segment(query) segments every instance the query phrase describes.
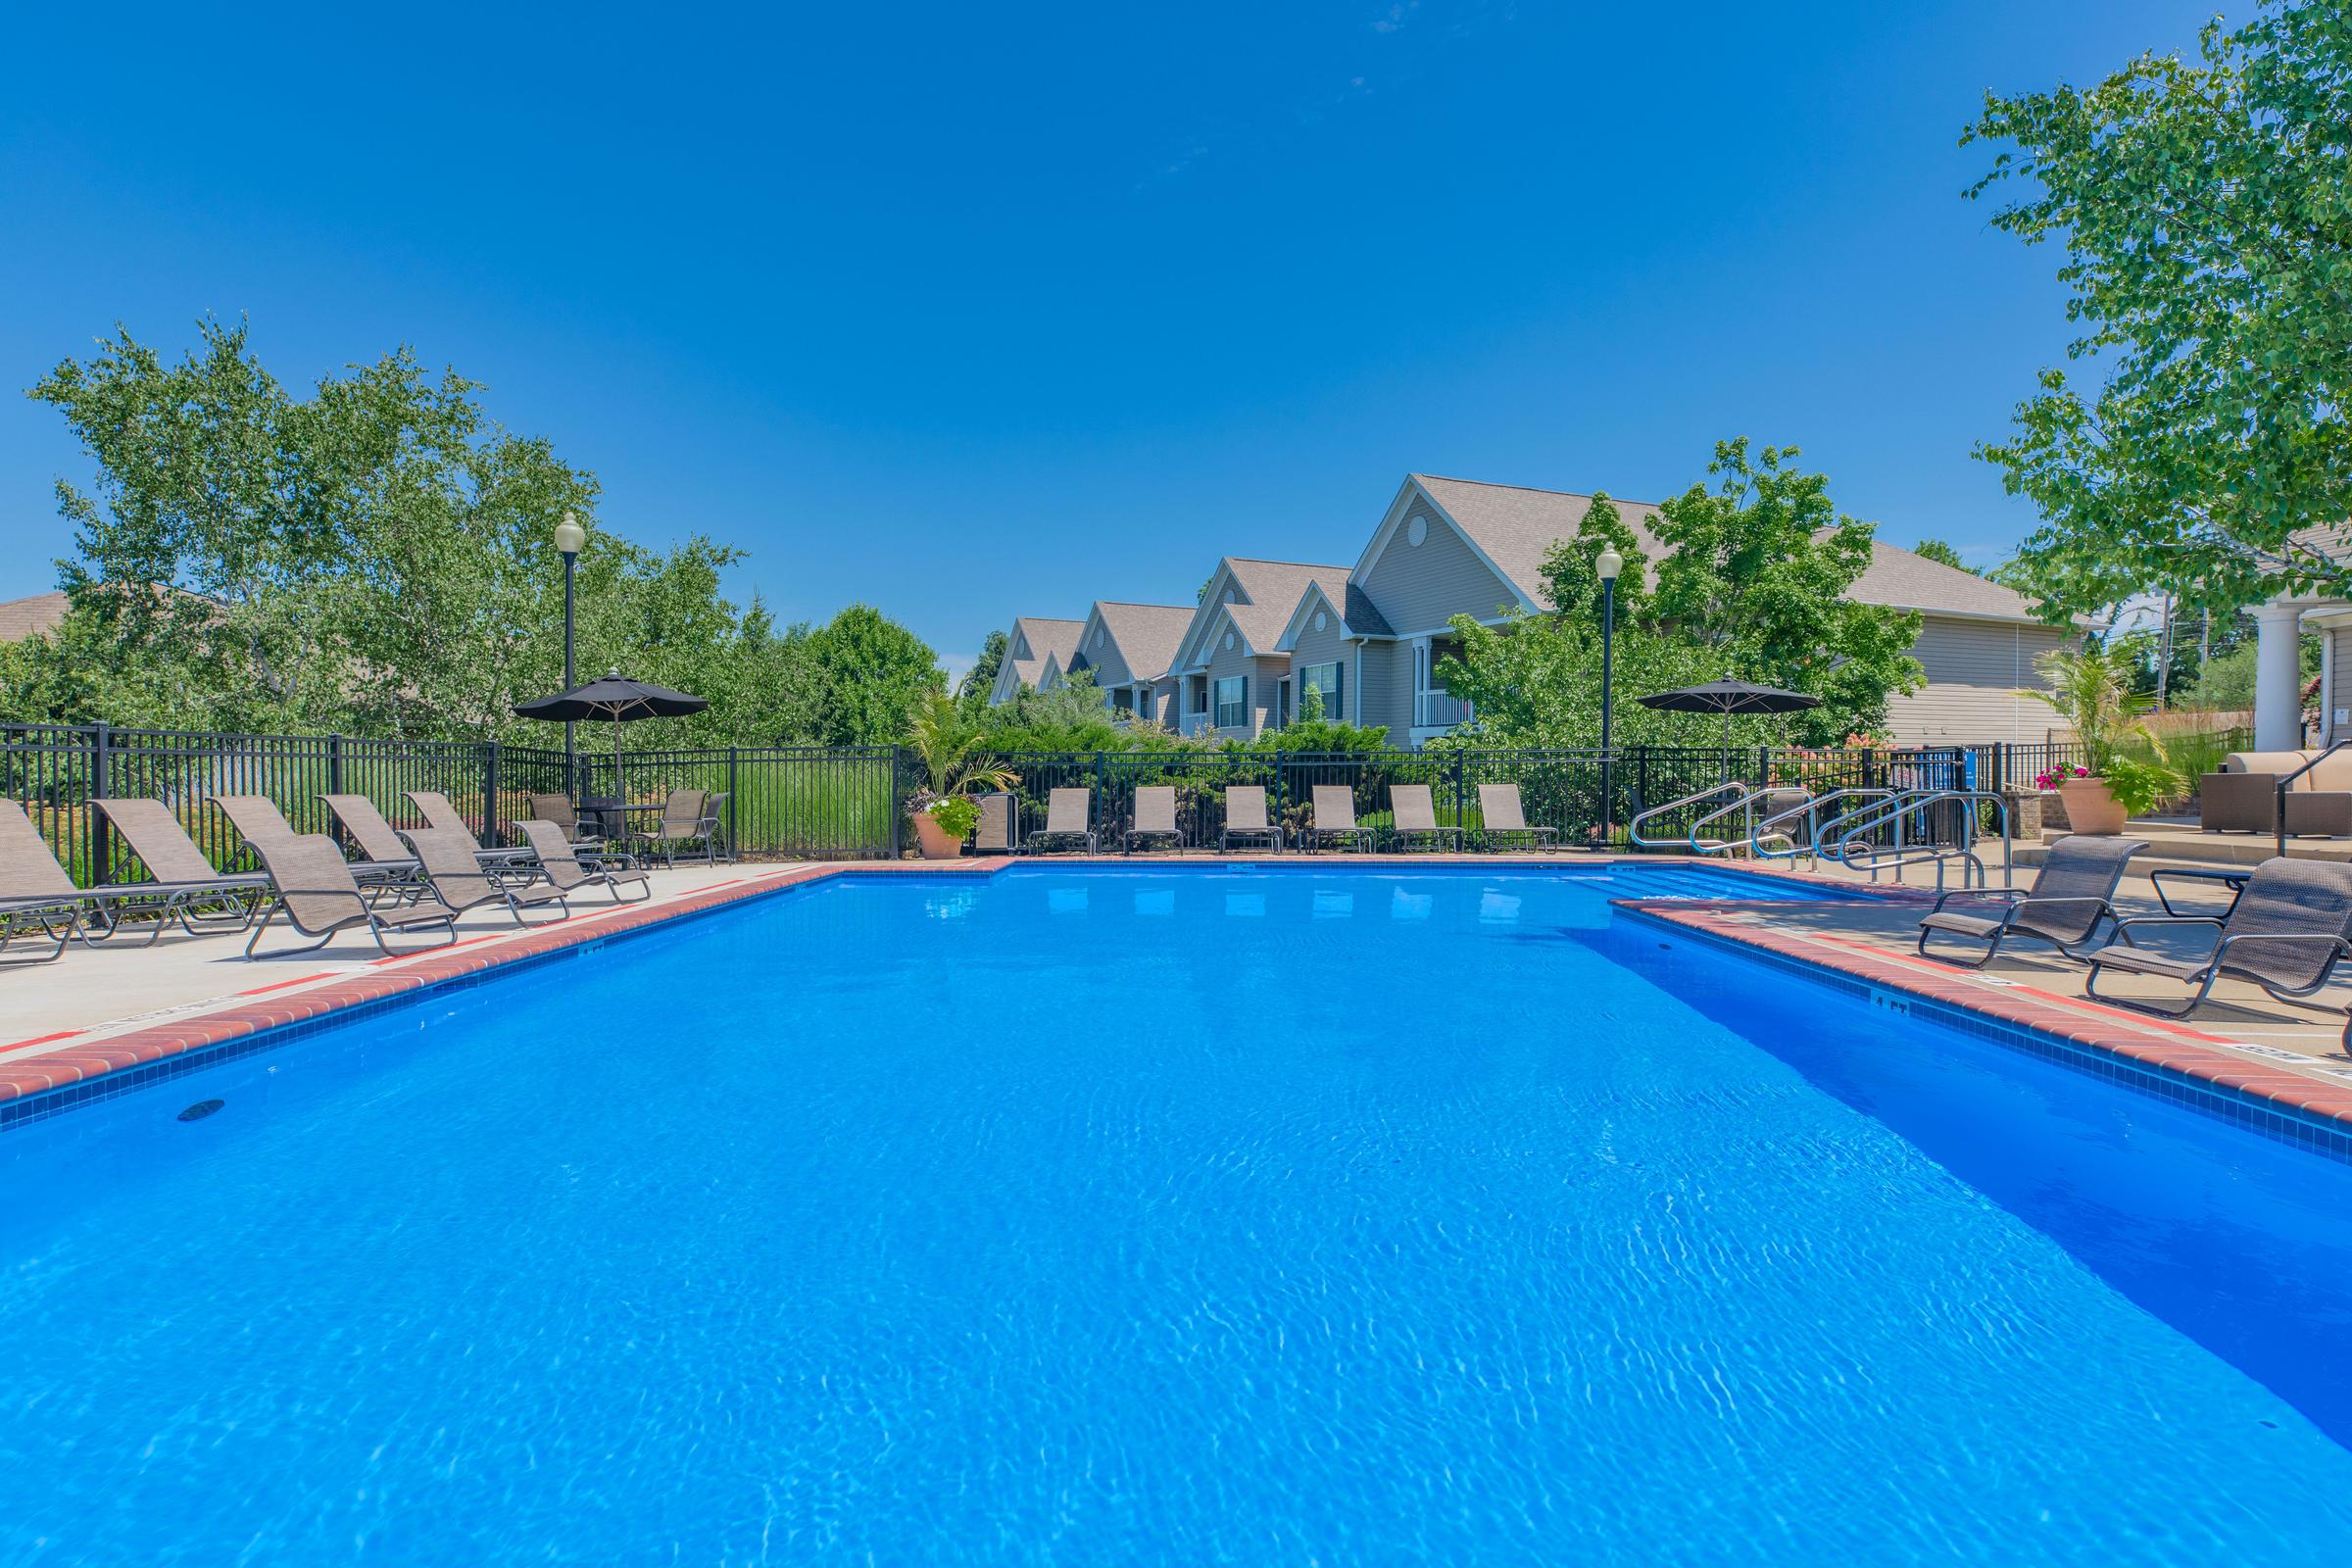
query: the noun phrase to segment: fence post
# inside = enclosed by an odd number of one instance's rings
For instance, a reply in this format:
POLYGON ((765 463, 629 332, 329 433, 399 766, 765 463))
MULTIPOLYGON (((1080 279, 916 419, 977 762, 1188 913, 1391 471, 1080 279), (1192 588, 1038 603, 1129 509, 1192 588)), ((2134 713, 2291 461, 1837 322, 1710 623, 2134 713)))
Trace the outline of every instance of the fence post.
POLYGON ((1104 795, 1104 753, 1099 749, 1094 755, 1093 813, 1090 820, 1099 831, 1107 832, 1110 828, 1107 802, 1104 795))
POLYGON ((1649 767, 1649 746, 1644 744, 1637 748, 1637 789, 1627 819, 1644 809, 1650 794, 1649 767))
POLYGON ((727 763, 728 805, 726 830, 730 862, 739 858, 738 812, 740 798, 738 778, 739 768, 739 748, 730 745, 727 763))
MULTIPOLYGON (((85 804, 90 835, 90 872, 93 886, 113 885, 113 830, 104 815, 85 804)), ((109 769, 112 731, 108 722, 100 721, 91 727, 92 755, 88 799, 92 801, 107 797, 110 792, 109 769)))
POLYGON ((1461 833, 1466 827, 1466 793, 1465 789, 1466 754, 1457 750, 1452 760, 1455 810, 1453 824, 1457 831, 1454 841, 1458 847, 1461 843, 1461 833))
POLYGON ((500 744, 494 741, 485 747, 483 775, 484 808, 478 836, 483 848, 496 848, 503 840, 498 824, 500 788, 500 744))
POLYGON ((328 736, 327 751, 327 771, 328 793, 343 794, 343 737, 339 732, 328 736))
POLYGON ((890 779, 887 792, 890 823, 890 859, 899 859, 903 853, 900 794, 902 771, 905 765, 905 749, 894 744, 890 758, 890 779))

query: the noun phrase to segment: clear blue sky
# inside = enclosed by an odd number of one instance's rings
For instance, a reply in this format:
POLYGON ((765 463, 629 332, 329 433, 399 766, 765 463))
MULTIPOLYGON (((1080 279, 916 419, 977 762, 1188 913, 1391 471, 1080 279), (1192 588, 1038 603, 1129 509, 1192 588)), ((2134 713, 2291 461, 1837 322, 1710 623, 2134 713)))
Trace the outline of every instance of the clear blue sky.
MULTIPOLYGON (((1349 563, 1407 469, 1653 499, 1693 481, 1718 435, 1802 445, 1842 505, 1903 544, 1935 534, 1990 563, 2032 523, 1970 455, 2065 341, 2051 253, 2026 253, 1958 194, 1990 154, 1954 145, 1984 92, 2092 77, 2141 49, 2185 47, 2212 0, 1924 0, 1632 7, 1439 0, 1276 5, 858 6, 718 13, 304 8, 225 24, 175 8, 39 7, 17 15, 0 74, 0 382, 19 389, 118 323, 175 353, 201 314, 248 318, 265 362, 295 384, 405 343, 484 382, 496 416, 601 475, 607 524, 653 543, 703 530, 753 552, 732 587, 798 619, 871 601, 959 662, 1014 612, 1080 615, 1091 599, 1187 600, 1221 553, 1349 563)), ((43 589, 68 542, 49 485, 88 467, 47 409, 0 398, 0 598, 43 589)))

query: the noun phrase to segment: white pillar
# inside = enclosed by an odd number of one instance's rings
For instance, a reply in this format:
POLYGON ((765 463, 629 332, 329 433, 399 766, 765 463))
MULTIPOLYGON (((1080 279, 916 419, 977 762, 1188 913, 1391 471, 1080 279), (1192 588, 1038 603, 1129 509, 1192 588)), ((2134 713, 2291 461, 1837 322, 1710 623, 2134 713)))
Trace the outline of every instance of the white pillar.
POLYGON ((2299 626, 2300 606, 2279 599, 2256 607, 2254 611, 2258 638, 2254 707, 2254 748, 2260 751, 2288 751, 2302 748, 2299 626))

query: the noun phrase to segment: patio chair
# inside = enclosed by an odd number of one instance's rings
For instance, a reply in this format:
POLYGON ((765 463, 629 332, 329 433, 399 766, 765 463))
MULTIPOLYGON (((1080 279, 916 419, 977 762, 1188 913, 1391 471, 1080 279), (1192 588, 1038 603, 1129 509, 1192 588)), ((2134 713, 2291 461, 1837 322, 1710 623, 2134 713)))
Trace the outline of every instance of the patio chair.
POLYGON ((1980 968, 1990 962, 2007 939, 2026 936, 2049 943, 2067 958, 2082 959, 2081 946, 2094 937, 2102 924, 2119 920, 2111 903, 2131 858, 2147 847, 2145 841, 2077 834, 2054 841, 2030 889, 1963 890, 1945 893, 1920 921, 1916 950, 1921 956, 1931 956, 1930 940, 1937 934, 1984 946, 1979 957, 1942 960, 1980 968), (2006 901, 2006 907, 1983 916, 1946 908, 1946 905, 1963 901, 2006 901))
POLYGON ((427 825, 437 831, 461 835, 476 844, 476 859, 484 866, 513 866, 532 859, 531 851, 512 846, 481 847, 475 829, 440 791, 411 790, 403 792, 423 816, 427 825))
POLYGON ((1481 783, 1478 788, 1482 826, 1491 846, 1498 835, 1517 835, 1537 849, 1553 847, 1558 830, 1544 826, 1532 826, 1526 822, 1519 787, 1516 783, 1481 783))
POLYGON ((974 838, 974 853, 1010 855, 1015 848, 1014 827, 1014 797, 1008 793, 995 793, 976 797, 980 815, 974 838))
POLYGON ((574 847, 557 824, 540 817, 511 824, 536 856, 536 868, 545 881, 566 894, 584 886, 603 886, 612 893, 614 903, 646 901, 653 896, 646 872, 631 865, 616 867, 586 862, 575 854, 574 847), (632 882, 642 890, 638 899, 623 899, 622 885, 632 882))
POLYGON ((97 798, 91 803, 107 819, 157 883, 178 890, 161 907, 192 934, 219 928, 244 929, 255 919, 270 886, 267 874, 219 872, 190 838, 172 809, 160 801, 143 798, 97 798))
POLYGON ((737 858, 729 818, 728 804, 731 792, 717 792, 709 795, 704 808, 704 816, 708 824, 710 849, 714 858, 733 864, 737 858))
POLYGON ((389 889, 363 890, 338 844, 326 835, 291 835, 246 840, 263 861, 273 895, 261 920, 255 924, 243 956, 255 960, 260 940, 279 913, 301 935, 317 939, 305 946, 283 950, 272 956, 316 951, 343 930, 364 925, 386 956, 408 956, 388 943, 388 935, 439 926, 446 939, 407 950, 408 954, 456 943, 455 911, 433 903, 385 901, 389 889))
POLYGON ((351 862, 356 876, 363 867, 387 876, 402 875, 415 879, 422 876, 422 866, 369 797, 356 794, 325 794, 318 797, 360 852, 361 858, 351 862))
POLYGON ((1373 845, 1370 831, 1358 825, 1355 819, 1352 787, 1344 785, 1315 785, 1312 791, 1312 818, 1303 832, 1308 849, 1315 849, 1334 841, 1350 842, 1357 851, 1368 851, 1373 845))
POLYGON ((657 825, 640 833, 637 840, 649 854, 660 853, 666 866, 673 866, 680 846, 700 843, 706 863, 715 863, 716 821, 710 809, 710 794, 702 790, 674 789, 666 794, 657 825))
MULTIPOLYGON (((300 837, 271 798, 257 795, 231 796, 215 795, 210 802, 227 817, 244 842, 258 853, 264 842, 276 843, 300 837)), ((419 870, 414 858, 386 863, 368 860, 349 867, 354 880, 363 884, 413 880, 419 870)))
POLYGON ((52 946, 48 953, 34 959, 11 959, 17 963, 55 961, 76 936, 89 940, 81 922, 103 890, 79 889, 56 858, 49 846, 21 804, 13 800, 0 800, 0 951, 29 929, 38 929, 52 946))
POLYGON ((1391 785, 1389 792, 1395 829, 1400 847, 1408 847, 1416 837, 1423 841, 1459 850, 1460 830, 1457 826, 1441 825, 1437 820, 1431 788, 1426 785, 1391 785))
POLYGON ((1047 826, 1027 834, 1022 845, 1024 853, 1041 853, 1051 847, 1071 848, 1081 843, 1089 854, 1098 853, 1098 836, 1090 827, 1091 791, 1082 787, 1054 788, 1050 792, 1047 826))
POLYGON ((484 906, 503 906, 518 926, 528 927, 521 910, 553 904, 562 909, 561 919, 570 916, 565 891, 550 881, 534 881, 518 886, 475 858, 472 835, 428 827, 403 831, 403 836, 421 862, 434 899, 454 916, 484 906))
MULTIPOLYGON (((2320 991, 2352 947, 2352 864, 2273 858, 2257 866, 2228 917, 2139 916, 2119 923, 2116 942, 2086 955, 2091 967, 2084 994, 2100 1001, 2168 1017, 2184 1017, 2209 999, 2213 986, 2225 975, 2249 980, 2279 1001, 2295 1001, 2320 991), (2179 1007, 2096 992, 2097 979, 2105 969, 2161 977, 2195 989, 2179 1007), (2133 945, 2133 932, 2151 927, 2208 925, 2217 931, 2212 950, 2199 957, 2173 957, 2133 945)), ((2342 1044, 2352 1052, 2352 1009, 2348 1009, 2342 1044)))
POLYGON ((1283 846, 1283 830, 1269 819, 1265 787, 1256 785, 1232 785, 1226 790, 1226 819, 1220 838, 1220 853, 1228 852, 1236 839, 1264 839, 1267 848, 1279 851, 1283 846))
MULTIPOLYGON (((532 818, 553 824, 560 832, 573 855, 587 868, 611 867, 635 868, 635 858, 613 848, 601 831, 583 831, 577 808, 568 797, 559 793, 531 793, 526 797, 532 807, 532 818)), ((521 823, 510 824, 519 832, 521 823)), ((595 818, 597 826, 601 830, 601 818, 595 818)))
POLYGON ((1183 837, 1176 820, 1176 791, 1174 786, 1140 786, 1136 792, 1134 822, 1122 837, 1122 851, 1131 854, 1138 838, 1166 838, 1174 849, 1183 849, 1183 837))

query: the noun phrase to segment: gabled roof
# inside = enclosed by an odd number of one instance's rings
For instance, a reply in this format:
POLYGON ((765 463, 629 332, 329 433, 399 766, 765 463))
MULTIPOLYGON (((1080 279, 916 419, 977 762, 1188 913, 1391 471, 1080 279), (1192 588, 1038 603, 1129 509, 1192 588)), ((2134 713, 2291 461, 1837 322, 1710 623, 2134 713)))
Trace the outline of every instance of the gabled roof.
MULTIPOLYGON (((1039 684, 1049 656, 1058 655, 1064 665, 1076 649, 1083 621, 1032 616, 1016 616, 1006 650, 1004 665, 1019 683, 1033 687, 1039 684), (1028 658, 1016 659, 1015 653, 1026 642, 1028 658)), ((1000 685, 1005 677, 1001 669, 1000 685)))
POLYGON ((1359 587, 1352 582, 1347 584, 1344 600, 1348 609, 1342 611, 1319 580, 1307 585, 1286 622, 1277 646, 1280 651, 1290 652, 1301 634, 1311 611, 1319 607, 1337 616, 1348 635, 1389 636, 1393 634, 1390 625, 1359 587))
POLYGON ((1178 662, 1189 668, 1203 663, 1207 629, 1219 611, 1225 612, 1239 634, 1254 653, 1274 655, 1290 617, 1309 584, 1317 585, 1336 602, 1346 599, 1348 568, 1336 565, 1276 562, 1225 557, 1210 581, 1211 597, 1202 603, 1186 631, 1178 662), (1239 591, 1240 599, 1226 603, 1222 590, 1228 584, 1239 591))
MULTIPOLYGON (((1554 541, 1574 538, 1592 501, 1590 495, 1524 488, 1412 473, 1406 482, 1428 494, 1509 584, 1540 609, 1553 609, 1541 566, 1554 541)), ((1960 617, 2040 624, 2030 600, 2011 588, 1874 539, 1871 563, 1846 593, 1852 601, 1960 617)), ((1654 531, 1657 505, 1610 498, 1653 565, 1665 552, 1654 531)), ((1397 507, 1357 566, 1365 570, 1409 508, 1397 507)))
POLYGON ((68 596, 62 590, 45 593, 0 603, 0 643, 12 643, 53 631, 64 619, 69 608, 68 596))
POLYGON ((2015 590, 1970 572, 1875 540, 1870 564, 1847 591, 1846 597, 1856 602, 1976 619, 1990 619, 2039 624, 2031 601, 2015 590))
POLYGON ((1079 648, 1085 658, 1098 625, 1118 650, 1133 679, 1140 681, 1158 679, 1168 671, 1187 631, 1200 611, 1198 606, 1154 605, 1098 601, 1091 611, 1079 648))

